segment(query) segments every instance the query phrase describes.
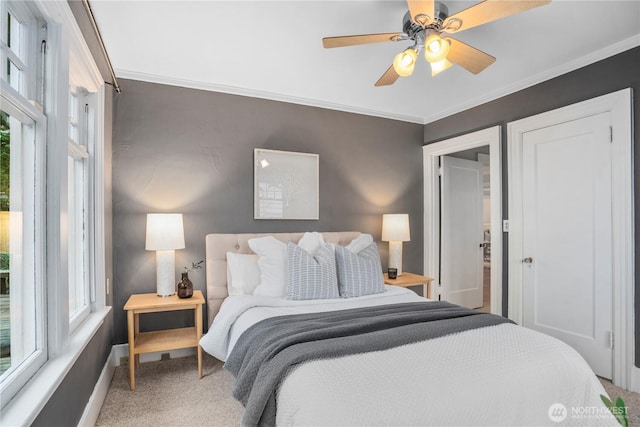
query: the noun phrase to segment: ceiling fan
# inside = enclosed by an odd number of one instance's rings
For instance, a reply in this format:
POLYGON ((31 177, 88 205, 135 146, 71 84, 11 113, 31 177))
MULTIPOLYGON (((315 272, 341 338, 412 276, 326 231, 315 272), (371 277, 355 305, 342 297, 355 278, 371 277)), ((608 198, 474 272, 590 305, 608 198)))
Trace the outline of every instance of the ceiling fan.
POLYGON ((409 10, 403 18, 403 32, 356 35, 323 38, 323 47, 332 48, 374 43, 410 40, 415 43, 395 57, 393 63, 374 85, 377 86, 391 85, 401 76, 410 76, 413 72, 418 54, 424 49, 425 59, 430 62, 433 77, 456 63, 472 73, 477 74, 495 62, 496 58, 445 34, 453 34, 502 18, 550 3, 552 0, 485 0, 450 16, 446 5, 436 0, 418 1, 407 0, 409 10))

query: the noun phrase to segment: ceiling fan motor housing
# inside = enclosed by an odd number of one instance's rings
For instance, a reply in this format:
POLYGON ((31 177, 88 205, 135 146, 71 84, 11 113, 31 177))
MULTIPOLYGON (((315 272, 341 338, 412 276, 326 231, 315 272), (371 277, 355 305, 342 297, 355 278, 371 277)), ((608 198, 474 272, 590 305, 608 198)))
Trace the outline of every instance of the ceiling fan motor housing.
POLYGON ((426 29, 434 30, 439 32, 442 28, 442 25, 445 19, 449 16, 447 6, 440 2, 435 2, 435 17, 431 23, 424 28, 420 25, 413 22, 410 10, 403 16, 403 32, 408 35, 411 39, 415 40, 417 34, 424 31, 426 29))

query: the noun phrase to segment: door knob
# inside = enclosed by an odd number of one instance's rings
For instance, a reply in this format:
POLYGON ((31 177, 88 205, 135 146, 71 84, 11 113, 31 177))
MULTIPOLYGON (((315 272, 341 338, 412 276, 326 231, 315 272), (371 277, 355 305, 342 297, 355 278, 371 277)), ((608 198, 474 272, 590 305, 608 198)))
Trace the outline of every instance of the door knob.
POLYGON ((523 263, 531 264, 533 261, 532 257, 527 257, 522 260, 523 263))

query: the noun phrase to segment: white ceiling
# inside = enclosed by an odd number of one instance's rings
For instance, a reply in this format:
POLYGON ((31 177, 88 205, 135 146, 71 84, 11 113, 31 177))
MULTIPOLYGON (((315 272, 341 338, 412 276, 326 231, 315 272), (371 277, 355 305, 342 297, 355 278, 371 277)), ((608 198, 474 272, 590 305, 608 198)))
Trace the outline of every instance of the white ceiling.
MULTIPOLYGON (((497 61, 479 75, 473 75, 457 65, 432 78, 428 64, 421 58, 412 77, 401 78, 392 86, 376 88, 374 84, 390 65, 396 53, 411 45, 408 41, 330 49, 322 48, 321 37, 399 31, 407 6, 405 0, 385 1, 128 1, 91 0, 91 5, 118 77, 184 86, 343 110, 419 123, 427 123, 640 45, 640 1, 593 1, 555 0, 551 4, 459 33, 455 37, 496 57, 497 61)), ((445 0, 451 14, 476 2, 445 0)))

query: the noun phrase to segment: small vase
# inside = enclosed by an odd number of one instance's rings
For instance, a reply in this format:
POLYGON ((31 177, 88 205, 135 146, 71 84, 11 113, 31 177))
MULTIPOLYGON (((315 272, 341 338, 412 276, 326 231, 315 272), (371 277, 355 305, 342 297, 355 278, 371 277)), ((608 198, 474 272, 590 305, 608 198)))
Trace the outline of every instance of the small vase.
POLYGON ((193 285, 191 281, 188 276, 188 273, 181 273, 181 279, 177 285, 177 294, 179 298, 188 298, 192 297, 193 293, 193 285))

